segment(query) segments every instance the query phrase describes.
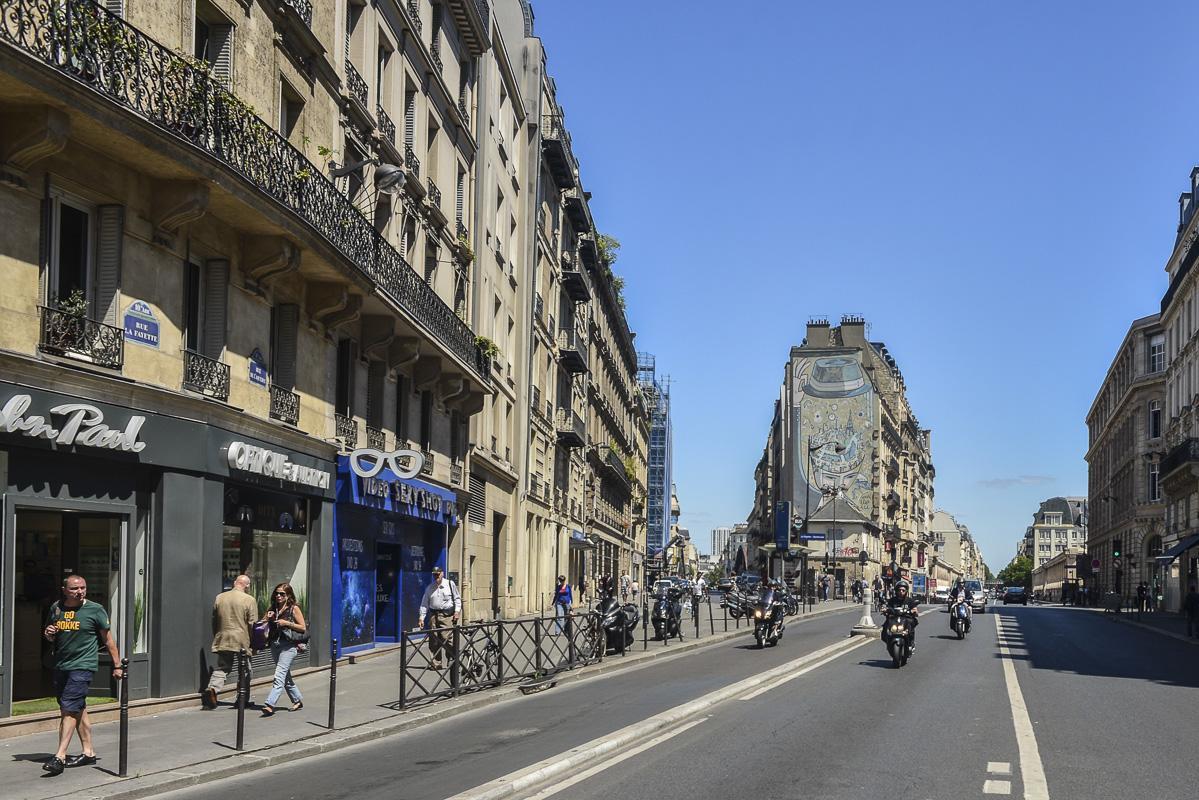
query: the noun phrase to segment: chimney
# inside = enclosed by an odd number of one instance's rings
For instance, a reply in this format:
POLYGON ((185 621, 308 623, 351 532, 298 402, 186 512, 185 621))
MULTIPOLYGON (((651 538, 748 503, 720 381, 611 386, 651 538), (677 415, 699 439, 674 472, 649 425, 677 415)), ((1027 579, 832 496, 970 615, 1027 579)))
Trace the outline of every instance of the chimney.
POLYGON ((863 317, 856 315, 844 315, 841 319, 841 338, 844 346, 865 349, 867 345, 865 334, 865 321, 863 317))
POLYGON ((830 343, 830 325, 828 319, 816 318, 812 318, 807 321, 806 336, 806 346, 809 348, 821 348, 828 347, 830 343))

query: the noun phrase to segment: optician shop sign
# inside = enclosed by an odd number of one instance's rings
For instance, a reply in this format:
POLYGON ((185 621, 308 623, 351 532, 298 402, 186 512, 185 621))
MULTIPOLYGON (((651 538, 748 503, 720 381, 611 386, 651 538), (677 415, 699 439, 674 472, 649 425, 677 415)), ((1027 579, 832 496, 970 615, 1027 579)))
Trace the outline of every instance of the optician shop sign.
POLYGON ((48 440, 62 446, 81 446, 137 453, 145 450, 146 444, 138 440, 139 433, 146 420, 145 416, 131 415, 122 431, 105 424, 104 412, 96 406, 83 403, 62 403, 49 408, 46 416, 30 412, 33 402, 30 394, 18 394, 10 397, 0 409, 0 432, 16 434, 31 438, 48 440))
POLYGON ((457 515, 456 501, 452 494, 439 491, 409 480, 420 474, 425 462, 423 454, 418 450, 403 449, 386 452, 371 448, 353 450, 346 459, 357 484, 357 501, 383 501, 391 504, 394 510, 404 509, 404 513, 418 512, 419 516, 454 519, 457 515))
POLYGON ((237 441, 228 445, 226 455, 229 468, 321 489, 329 489, 332 479, 331 472, 291 462, 287 454, 274 451, 266 448, 237 441))

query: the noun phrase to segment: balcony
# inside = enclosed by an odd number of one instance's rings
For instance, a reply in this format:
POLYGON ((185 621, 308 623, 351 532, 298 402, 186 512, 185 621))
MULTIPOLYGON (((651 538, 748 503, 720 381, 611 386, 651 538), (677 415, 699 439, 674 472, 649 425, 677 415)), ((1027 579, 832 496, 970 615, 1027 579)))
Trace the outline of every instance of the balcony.
POLYGON ((377 126, 381 136, 385 142, 389 143, 393 148, 395 145, 395 139, 396 129, 394 123, 381 105, 376 105, 377 126))
POLYGON ((438 75, 444 75, 444 65, 440 56, 440 52, 437 47, 433 47, 430 52, 430 61, 435 70, 438 75))
POLYGON ((432 476, 434 471, 435 459, 434 453, 426 449, 422 451, 423 461, 420 471, 420 474, 427 477, 432 476))
POLYGON ((461 114, 465 128, 469 131, 471 124, 471 116, 466 99, 467 98, 460 98, 457 106, 460 114, 461 114))
POLYGON ((303 22, 310 28, 312 24, 312 20, 313 8, 310 0, 282 0, 284 6, 290 7, 303 22))
POLYGON ((901 505, 901 499, 898 493, 894 490, 890 490, 886 496, 886 502, 889 508, 899 508, 901 505))
POLYGON ((408 0, 407 5, 408 12, 410 17, 413 29, 419 37, 423 30, 423 24, 420 15, 419 0, 408 0))
POLYGON ((587 230, 591 227, 588 211, 582 189, 577 186, 564 192, 564 210, 576 230, 587 230))
POLYGON ((894 457, 890 457, 887 463, 887 471, 889 475, 898 476, 900 472, 900 466, 898 460, 894 457))
POLYGON ((578 414, 567 409, 559 409, 555 418, 555 427, 558 443, 568 448, 576 448, 583 447, 586 443, 586 429, 585 424, 578 414))
POLYGON ((531 403, 533 412, 538 415, 542 414, 541 399, 541 389, 537 386, 533 386, 531 391, 532 401, 531 403))
POLYGON ((351 417, 347 417, 335 412, 334 416, 335 426, 335 436, 343 441, 345 448, 351 450, 357 448, 358 437, 358 433, 356 421, 351 417))
POLYGON ((1199 439, 1192 438, 1185 440, 1171 449, 1161 461, 1160 466, 1160 475, 1163 480, 1167 477, 1181 468, 1190 465, 1199 465, 1199 439))
POLYGON ((120 328, 63 311, 42 306, 39 344, 38 349, 42 352, 119 371, 123 363, 124 330, 120 328))
POLYGON ((539 292, 535 294, 534 305, 534 320, 544 325, 545 320, 544 313, 544 298, 539 292))
POLYGON ((439 188, 430 176, 427 180, 427 196, 426 198, 432 221, 440 227, 445 226, 448 222, 448 218, 442 208, 442 194, 439 188))
POLYGON ((564 369, 573 374, 580 374, 588 371, 587 349, 582 337, 573 330, 562 330, 558 332, 557 342, 559 354, 559 360, 564 369))
POLYGON ((382 451, 386 449, 386 439, 384 430, 368 425, 366 427, 366 442, 368 447, 374 449, 382 451))
POLYGON ((578 185, 569 132, 567 131, 560 115, 543 115, 541 129, 542 145, 543 153, 555 181, 561 189, 572 189, 578 185))
POLYGON ((463 464, 459 461, 455 460, 450 467, 450 484, 457 486, 462 486, 463 484, 464 473, 463 464))
POLYGON ((591 289, 588 277, 578 267, 574 261, 563 258, 561 282, 563 288, 575 303, 588 302, 591 298, 591 289))
POLYGON ((594 237, 587 234, 583 234, 578 237, 579 243, 579 256, 581 261, 584 266, 593 270, 598 268, 599 264, 599 254, 596 241, 594 237))
POLYGON ((300 398, 296 392, 271 384, 269 388, 270 404, 269 414, 271 418, 294 426, 299 424, 300 398))
MULTIPOLYGON (((0 40, 15 51, 31 59, 21 69, 55 73, 66 79, 55 92, 70 113, 84 113, 75 101, 85 96, 104 99, 129 116, 119 124, 134 128, 133 122, 154 127, 160 136, 153 149, 164 159, 175 153, 204 154, 212 161, 203 167, 216 172, 227 188, 255 194, 262 213, 276 225, 288 218, 304 222, 308 229, 296 228, 312 247, 327 248, 343 259, 353 279, 369 281, 381 299, 394 305, 402 319, 428 334, 433 341, 473 372, 472 379, 486 388, 488 381, 474 333, 424 281, 324 173, 323 168, 313 163, 225 88, 203 65, 194 64, 89 0, 56 0, 50 13, 47 4, 24 0, 6 4, 0 18, 0 40)), ((97 126, 91 123, 79 126, 80 143, 103 145, 106 140, 84 134, 97 126)), ((125 154, 136 161, 135 152, 125 154)))
POLYGON ((413 195, 418 198, 423 197, 426 192, 426 187, 420 182, 420 176, 421 162, 415 153, 412 144, 406 143, 404 149, 404 164, 406 168, 406 184, 413 195))
POLYGON ((490 46, 489 9, 486 0, 446 0, 445 6, 453 17, 460 35, 473 55, 482 55, 490 46))
POLYGON ((218 360, 211 359, 189 350, 184 350, 184 374, 182 384, 183 388, 220 401, 227 401, 230 388, 230 367, 218 360))
POLYGON ((623 484, 626 489, 631 488, 631 482, 623 460, 618 452, 617 452, 610 446, 604 447, 603 464, 611 475, 616 479, 623 484))
POLYGON ((368 100, 368 88, 366 82, 350 61, 346 61, 346 81, 347 97, 358 103, 361 109, 365 112, 368 100))

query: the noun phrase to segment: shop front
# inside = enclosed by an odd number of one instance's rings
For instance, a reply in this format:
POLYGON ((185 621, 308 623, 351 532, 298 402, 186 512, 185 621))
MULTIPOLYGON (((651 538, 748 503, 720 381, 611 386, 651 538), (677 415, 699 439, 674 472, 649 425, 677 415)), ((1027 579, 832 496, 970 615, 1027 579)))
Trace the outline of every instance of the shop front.
POLYGON ((331 619, 341 652, 355 652, 399 641, 400 633, 417 627, 419 606, 435 565, 446 570, 450 536, 458 524, 457 497, 452 491, 414 478, 420 471, 421 454, 415 450, 383 454, 372 450, 358 450, 337 460, 337 496, 332 571, 331 619))
MULTIPOLYGON (((77 573, 87 580, 89 600, 107 608, 119 650, 131 660, 130 691, 133 699, 194 693, 206 678, 205 652, 211 640, 210 611, 213 597, 241 570, 251 575, 254 594, 265 594, 269 581, 288 580, 309 598, 318 570, 321 509, 332 496, 332 463, 186 418, 0 381, 0 490, 3 494, 0 558, 0 718, 52 708, 50 677, 51 649, 39 634, 64 577, 77 573)), ((92 688, 97 699, 116 695, 105 662, 92 688)), ((327 580, 318 578, 315 589, 327 591, 327 580)))

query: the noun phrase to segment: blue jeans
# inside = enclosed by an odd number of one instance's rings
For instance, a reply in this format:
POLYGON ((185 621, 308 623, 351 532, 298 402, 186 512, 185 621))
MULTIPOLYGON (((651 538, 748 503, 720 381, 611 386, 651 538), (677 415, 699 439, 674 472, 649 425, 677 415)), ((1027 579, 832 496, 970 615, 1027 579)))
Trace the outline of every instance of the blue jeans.
POLYGON ((302 701, 302 696, 291 675, 291 666, 297 654, 297 645, 281 637, 269 645, 277 663, 272 688, 266 699, 265 704, 274 708, 282 693, 285 689, 293 704, 302 701))
POLYGON ((558 603, 554 603, 556 622, 557 633, 562 635, 564 627, 564 621, 567 608, 565 604, 558 603))

